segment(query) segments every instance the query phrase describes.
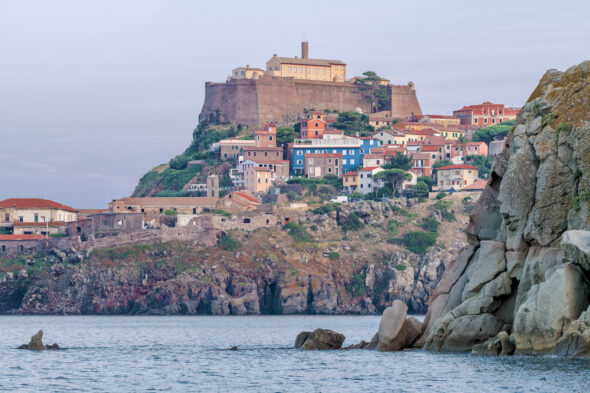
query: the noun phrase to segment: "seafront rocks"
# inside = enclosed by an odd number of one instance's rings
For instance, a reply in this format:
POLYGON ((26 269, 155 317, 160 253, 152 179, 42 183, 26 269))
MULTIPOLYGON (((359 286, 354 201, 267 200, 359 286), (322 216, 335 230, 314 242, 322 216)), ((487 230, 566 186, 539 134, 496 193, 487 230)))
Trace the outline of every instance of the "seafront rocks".
POLYGON ((366 348, 369 349, 376 349, 380 351, 398 351, 411 346, 422 331, 422 323, 413 317, 407 318, 407 306, 402 302, 397 300, 383 312, 378 331, 366 348))
POLYGON ((345 339, 345 336, 331 330, 318 328, 312 332, 303 332, 298 335, 295 341, 295 348, 306 350, 328 350, 341 349, 343 343, 345 339))
POLYGON ((48 350, 55 350, 60 348, 58 344, 43 345, 42 339, 43 335, 43 330, 39 330, 39 332, 32 336, 30 342, 27 344, 23 344, 17 348, 20 349, 25 349, 37 351, 48 350))
POLYGON ((471 246, 449 265, 430 301, 430 308, 425 319, 425 332, 416 342, 428 350, 459 351, 496 355, 525 354, 543 354, 590 358, 590 154, 590 61, 586 61, 562 73, 554 70, 547 72, 521 111, 491 174, 491 178, 472 212, 467 232, 471 246))

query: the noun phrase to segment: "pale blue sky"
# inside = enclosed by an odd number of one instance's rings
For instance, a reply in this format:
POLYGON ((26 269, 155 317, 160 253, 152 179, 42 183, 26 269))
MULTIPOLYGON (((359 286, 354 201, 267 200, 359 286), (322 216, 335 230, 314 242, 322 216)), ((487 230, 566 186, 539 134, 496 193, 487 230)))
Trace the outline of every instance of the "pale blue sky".
POLYGON ((203 100, 205 81, 223 81, 233 67, 247 64, 261 66, 275 53, 286 56, 299 55, 301 38, 309 40, 311 57, 340 59, 348 63, 348 77, 370 69, 400 85, 413 80, 424 113, 450 114, 453 109, 487 100, 520 107, 548 68, 564 69, 590 57, 590 1, 387 1, 171 1, 140 0, 62 1, 0 0, 0 200, 9 197, 45 197, 80 208, 105 207, 109 200, 129 195, 143 173, 182 151, 189 144, 203 100))

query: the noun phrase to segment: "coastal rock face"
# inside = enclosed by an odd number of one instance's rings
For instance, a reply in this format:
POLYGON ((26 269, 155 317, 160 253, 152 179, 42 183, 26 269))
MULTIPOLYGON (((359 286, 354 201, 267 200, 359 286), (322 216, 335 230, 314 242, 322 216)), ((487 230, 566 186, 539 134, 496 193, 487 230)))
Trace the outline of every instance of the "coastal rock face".
POLYGON ((366 348, 369 349, 376 349, 380 351, 398 351, 411 346, 422 331, 422 323, 413 317, 407 318, 407 307, 401 300, 397 300, 383 312, 378 331, 366 348))
POLYGON ((429 350, 462 351, 490 354, 554 354, 564 356, 589 356, 590 348, 590 213, 590 62, 585 62, 564 72, 548 71, 523 108, 507 138, 505 148, 492 170, 491 178, 472 212, 467 232, 470 244, 448 267, 433 294, 425 321, 425 332, 417 342, 429 350))

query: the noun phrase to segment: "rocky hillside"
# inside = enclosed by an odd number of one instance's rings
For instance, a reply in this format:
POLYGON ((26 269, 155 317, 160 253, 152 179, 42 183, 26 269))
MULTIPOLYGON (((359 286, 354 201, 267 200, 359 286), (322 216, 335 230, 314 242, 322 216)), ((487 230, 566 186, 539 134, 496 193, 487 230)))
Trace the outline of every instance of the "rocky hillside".
POLYGON ((551 70, 546 73, 524 107, 508 137, 505 149, 492 171, 491 179, 473 210, 467 232, 470 244, 448 268, 434 293, 426 320, 427 328, 421 341, 428 350, 470 351, 499 354, 551 354, 563 356, 590 356, 590 74, 590 61, 562 72, 551 70))
POLYGON ((302 214, 300 223, 274 229, 260 229, 252 232, 236 231, 225 233, 215 247, 203 247, 198 241, 177 241, 151 245, 138 245, 107 249, 94 249, 88 256, 77 252, 47 254, 0 261, 0 313, 83 314, 298 314, 379 313, 395 299, 402 299, 412 312, 425 312, 427 300, 448 264, 465 244, 465 236, 461 229, 468 225, 464 199, 458 196, 449 196, 440 201, 429 201, 402 208, 397 202, 362 202, 339 205, 325 205, 320 209, 302 214))

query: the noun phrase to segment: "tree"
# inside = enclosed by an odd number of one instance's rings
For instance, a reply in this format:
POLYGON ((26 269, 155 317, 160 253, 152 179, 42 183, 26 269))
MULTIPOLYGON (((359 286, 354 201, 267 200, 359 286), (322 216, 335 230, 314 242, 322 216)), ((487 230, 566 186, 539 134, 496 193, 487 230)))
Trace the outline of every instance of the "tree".
POLYGON ((371 112, 379 111, 389 102, 389 98, 386 86, 382 84, 382 78, 372 71, 367 71, 363 73, 364 78, 357 78, 355 82, 359 85, 359 90, 364 93, 365 97, 364 97, 371 105, 371 112))
POLYGON ((433 185, 435 184, 433 179, 431 177, 427 176, 421 176, 417 178, 417 182, 422 182, 426 184, 428 188, 428 191, 431 192, 432 190, 433 185))
POLYGON ((181 170, 186 168, 188 164, 188 159, 183 155, 177 155, 177 156, 170 160, 169 164, 170 168, 178 170, 181 170))
POLYGON ((420 181, 419 180, 414 188, 414 190, 415 196, 419 198, 426 198, 428 197, 429 189, 428 185, 424 182, 420 181))
POLYGON ((474 132, 472 139, 473 142, 482 141, 488 144, 494 140, 501 140, 505 138, 511 129, 514 124, 514 120, 510 120, 503 123, 480 129, 474 132))
POLYGON ((292 127, 278 127, 276 131, 276 140, 277 146, 281 147, 293 142, 298 137, 298 132, 292 127))
POLYGON ((401 195, 401 188, 403 181, 407 180, 411 180, 412 177, 411 174, 402 169, 394 168, 396 169, 386 169, 374 175, 373 179, 382 179, 387 182, 392 184, 392 190, 394 195, 401 195))
POLYGON ((388 164, 386 164, 382 167, 385 169, 401 169, 405 171, 409 170, 412 165, 412 157, 405 155, 401 153, 397 152, 394 156, 392 156, 388 164))
POLYGON ((343 130, 346 135, 353 135, 358 132, 362 136, 368 136, 374 131, 374 127, 369 124, 369 117, 365 114, 354 112, 342 112, 338 114, 337 121, 331 125, 332 127, 343 130))
POLYGON ((470 164, 479 168, 478 177, 485 179, 489 178, 491 171, 491 161, 488 156, 474 155, 470 155, 465 158, 465 162, 470 164))

